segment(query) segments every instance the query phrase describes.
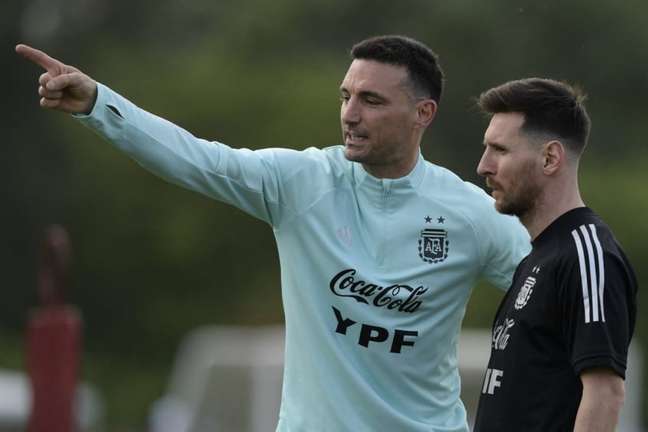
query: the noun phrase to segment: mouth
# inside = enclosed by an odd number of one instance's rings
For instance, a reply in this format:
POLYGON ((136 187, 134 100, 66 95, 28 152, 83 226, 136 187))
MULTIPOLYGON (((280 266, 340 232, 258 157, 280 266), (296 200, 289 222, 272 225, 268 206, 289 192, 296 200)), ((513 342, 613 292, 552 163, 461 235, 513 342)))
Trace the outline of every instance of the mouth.
POLYGON ((496 183, 492 180, 490 178, 486 178, 486 186, 494 192, 499 189, 500 189, 496 183))
POLYGON ((491 190, 491 196, 496 199, 497 199, 496 195, 501 195, 502 192, 500 187, 491 180, 487 178, 486 182, 486 186, 491 190))
POLYGON ((368 135, 355 131, 344 131, 344 141, 346 145, 359 145, 364 143, 368 139, 368 135))

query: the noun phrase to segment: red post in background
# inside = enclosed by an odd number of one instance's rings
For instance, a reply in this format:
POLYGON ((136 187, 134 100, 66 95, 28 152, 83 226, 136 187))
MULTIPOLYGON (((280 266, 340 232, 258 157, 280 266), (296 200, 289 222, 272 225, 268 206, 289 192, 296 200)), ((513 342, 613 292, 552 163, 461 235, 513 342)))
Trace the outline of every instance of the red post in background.
POLYGON ((65 229, 59 226, 50 226, 46 232, 38 275, 38 293, 40 305, 30 314, 27 332, 27 368, 31 383, 32 393, 32 405, 27 432, 77 432, 75 406, 75 396, 80 362, 81 340, 81 322, 80 315, 74 307, 64 304, 64 293, 68 278, 68 269, 70 258, 70 245, 68 235, 65 229))

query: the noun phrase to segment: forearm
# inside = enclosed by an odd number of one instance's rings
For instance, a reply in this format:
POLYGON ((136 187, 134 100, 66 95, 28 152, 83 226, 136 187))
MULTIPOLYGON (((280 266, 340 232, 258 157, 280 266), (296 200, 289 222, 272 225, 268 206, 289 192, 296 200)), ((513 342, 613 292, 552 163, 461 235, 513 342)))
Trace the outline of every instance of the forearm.
POLYGON ((574 432, 614 432, 619 419, 619 416, 624 399, 624 392, 623 383, 619 377, 617 381, 612 386, 605 383, 588 384, 584 382, 583 392, 575 423, 574 432))
POLYGON ((85 125, 92 129, 122 151, 130 156, 146 169, 168 181, 233 205, 263 220, 269 220, 263 187, 268 181, 263 178, 264 172, 262 161, 250 150, 234 150, 222 144, 208 141, 194 137, 191 133, 168 121, 139 108, 106 87, 99 85, 99 96, 91 114, 75 116, 85 125))
POLYGON ((209 191, 202 190, 201 184, 192 184, 192 180, 198 172, 209 173, 217 173, 220 156, 217 145, 196 138, 182 128, 139 108, 106 87, 99 85, 99 96, 93 109, 91 115, 77 115, 76 118, 113 144, 117 148, 129 155, 143 166, 154 173, 172 182, 205 193, 209 191))

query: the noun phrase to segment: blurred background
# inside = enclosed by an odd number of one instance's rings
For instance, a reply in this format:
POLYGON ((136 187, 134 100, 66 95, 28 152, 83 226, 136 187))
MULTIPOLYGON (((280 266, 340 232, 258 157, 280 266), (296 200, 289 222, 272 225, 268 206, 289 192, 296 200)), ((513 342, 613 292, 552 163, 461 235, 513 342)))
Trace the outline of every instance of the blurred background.
MULTIPOLYGON (((475 172, 486 122, 474 109, 474 98, 485 89, 511 79, 532 76, 552 77, 581 85, 589 94, 588 108, 593 121, 591 140, 581 165, 581 187, 585 201, 609 223, 634 264, 642 290, 648 280, 648 192, 648 122, 648 51, 647 2, 638 0, 620 2, 562 1, 446 1, 200 0, 181 2, 169 0, 8 0, 0 17, 0 78, 4 85, 0 116, 3 141, 0 150, 0 293, 0 369, 24 369, 24 331, 29 310, 36 304, 36 272, 39 242, 45 226, 55 221, 68 227, 74 249, 70 300, 82 310, 84 325, 82 380, 93 384, 105 400, 107 432, 145 431, 151 404, 165 392, 177 348, 184 335, 198 326, 212 324, 255 326, 282 323, 278 262, 271 230, 263 223, 225 205, 165 183, 146 172, 65 114, 42 111, 38 106, 37 81, 41 71, 13 53, 16 42, 29 43, 80 69, 143 107, 201 136, 237 147, 323 147, 340 143, 338 86, 349 64, 348 50, 356 41, 375 34, 402 33, 424 41, 438 53, 446 75, 446 88, 437 118, 425 138, 423 152, 427 159, 452 169, 465 179, 484 186, 475 172)), ((474 291, 463 326, 473 329, 489 327, 501 294, 485 283, 474 291)), ((636 340, 648 349, 647 306, 640 291, 636 340)), ((648 412, 648 397, 643 398, 644 412, 648 412)), ((647 373, 640 387, 648 388, 647 373)))

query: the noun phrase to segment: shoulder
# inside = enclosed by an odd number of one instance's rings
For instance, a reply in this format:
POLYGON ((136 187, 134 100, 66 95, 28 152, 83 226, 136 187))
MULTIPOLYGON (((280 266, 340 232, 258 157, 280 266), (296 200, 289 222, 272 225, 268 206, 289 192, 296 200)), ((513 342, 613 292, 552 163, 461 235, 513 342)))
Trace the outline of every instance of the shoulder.
POLYGON ((420 189, 421 193, 445 206, 453 209, 462 214, 474 225, 478 227, 495 223, 513 224, 519 225, 517 218, 499 213, 495 208, 494 200, 486 191, 474 184, 464 180, 455 173, 448 169, 426 161, 426 175, 420 189))
POLYGON ((564 275, 570 273, 582 283, 584 289, 594 289, 606 285, 610 287, 617 285, 636 286, 636 278, 630 262, 608 226, 596 215, 592 213, 577 221, 567 230, 562 233, 560 239, 555 245, 555 258, 558 262, 558 271, 564 275))
POLYGON ((437 199, 465 206, 476 206, 493 207, 493 199, 481 188, 469 182, 465 181, 455 173, 448 169, 426 161, 426 175, 422 185, 422 192, 435 197, 437 199))
POLYGON ((282 172, 285 181, 295 177, 300 178, 304 176, 311 177, 318 175, 342 175, 342 173, 349 170, 350 163, 344 156, 342 146, 331 146, 323 149, 312 147, 301 150, 282 148, 270 148, 256 151, 266 162, 282 172))
POLYGON ((338 145, 323 148, 309 147, 302 150, 297 150, 281 148, 267 149, 274 152, 279 157, 289 162, 307 163, 333 167, 344 167, 350 165, 350 162, 345 158, 342 146, 338 145))
POLYGON ((606 257, 614 257, 625 260, 625 256, 621 248, 608 225, 603 222, 602 219, 592 212, 587 212, 583 211, 581 217, 572 219, 569 225, 565 229, 561 229, 554 245, 556 256, 564 261, 574 264, 579 262, 579 260, 585 260, 586 264, 592 258, 595 262, 606 257))
POLYGON ((344 147, 340 145, 336 145, 320 149, 308 149, 313 151, 318 150, 317 157, 333 171, 336 172, 349 172, 352 164, 344 155, 344 147))

